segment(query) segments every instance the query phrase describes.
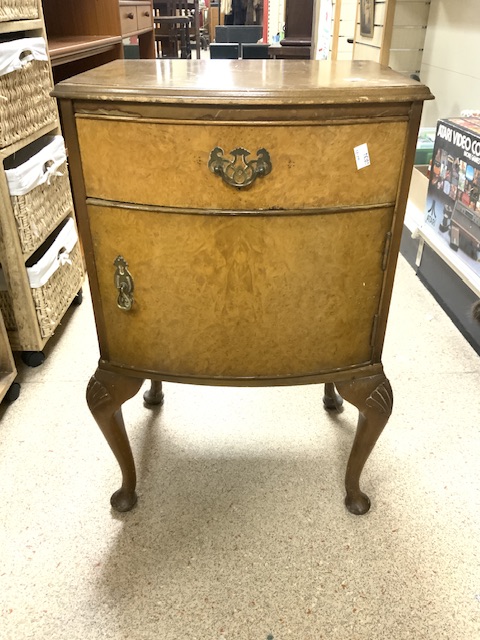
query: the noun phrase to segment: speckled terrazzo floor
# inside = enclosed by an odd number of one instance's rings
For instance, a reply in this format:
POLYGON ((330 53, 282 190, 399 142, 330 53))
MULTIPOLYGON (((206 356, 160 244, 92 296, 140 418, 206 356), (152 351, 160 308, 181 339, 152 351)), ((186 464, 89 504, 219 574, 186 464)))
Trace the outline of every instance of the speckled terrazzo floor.
POLYGON ((98 356, 90 301, 69 312, 63 327, 47 347, 48 360, 38 370, 20 367, 21 397, 12 406, 0 409, 0 639, 93 640, 111 638, 117 640, 377 640, 478 640, 480 636, 480 361, 401 258, 397 277, 383 361, 395 393, 394 413, 363 473, 363 486, 374 504, 368 516, 352 517, 343 507, 343 475, 356 421, 356 411, 350 405, 338 418, 323 412, 319 386, 257 389, 211 388, 165 384, 166 402, 163 409, 145 409, 140 394, 126 405, 124 412, 138 466, 140 502, 133 512, 121 516, 110 511, 109 495, 119 484, 118 467, 85 405, 85 387, 98 356))

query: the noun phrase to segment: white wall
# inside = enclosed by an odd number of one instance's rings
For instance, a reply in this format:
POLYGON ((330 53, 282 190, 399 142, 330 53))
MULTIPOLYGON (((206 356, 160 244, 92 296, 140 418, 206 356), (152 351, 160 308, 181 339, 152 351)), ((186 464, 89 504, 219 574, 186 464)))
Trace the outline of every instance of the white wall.
POLYGON ((355 21, 357 0, 342 0, 341 6, 339 32, 337 60, 352 60, 353 44, 346 41, 349 39, 353 40, 355 33, 355 21))
POLYGON ((434 126, 439 118, 457 116, 463 109, 480 109, 480 0, 432 0, 429 17, 420 76, 423 83, 429 86, 437 100, 425 103, 422 122, 422 126, 434 126))

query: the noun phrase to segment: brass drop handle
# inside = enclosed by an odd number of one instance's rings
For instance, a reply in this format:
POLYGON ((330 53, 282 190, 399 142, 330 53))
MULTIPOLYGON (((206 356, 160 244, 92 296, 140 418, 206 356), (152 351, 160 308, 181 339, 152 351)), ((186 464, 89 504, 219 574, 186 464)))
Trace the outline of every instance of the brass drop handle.
POLYGON ((150 17, 150 12, 148 11, 144 11, 143 15, 146 17, 150 17))
POLYGON ((116 268, 114 278, 114 283, 118 292, 117 303, 118 308, 125 311, 130 311, 133 305, 134 299, 133 290, 134 292, 134 283, 133 278, 128 269, 128 262, 120 255, 118 255, 113 264, 116 268))
POLYGON ((126 17, 129 19, 134 19, 134 14, 130 12, 131 13, 128 13, 126 17))
POLYGON ((272 170, 272 166, 269 153, 266 149, 262 148, 257 151, 257 158, 247 161, 247 157, 251 154, 248 150, 240 147, 233 150, 229 154, 233 159, 224 158, 224 151, 219 147, 215 147, 211 152, 209 157, 208 168, 216 175, 221 176, 225 183, 238 188, 247 187, 253 183, 257 177, 263 177, 269 174, 272 170))

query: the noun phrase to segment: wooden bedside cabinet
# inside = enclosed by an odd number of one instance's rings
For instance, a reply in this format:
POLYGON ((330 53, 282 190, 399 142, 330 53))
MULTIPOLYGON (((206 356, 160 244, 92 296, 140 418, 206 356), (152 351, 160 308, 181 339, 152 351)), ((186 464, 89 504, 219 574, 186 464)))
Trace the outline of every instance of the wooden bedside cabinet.
POLYGON ((338 409, 343 397, 359 409, 359 423, 346 473, 346 504, 351 513, 364 514, 371 504, 358 485, 361 471, 390 415, 394 398, 380 360, 423 100, 433 97, 426 87, 372 62, 170 60, 166 61, 117 61, 63 82, 56 86, 69 150, 75 202, 92 292, 101 359, 88 387, 86 401, 119 462, 123 476, 122 488, 112 496, 113 507, 124 512, 135 504, 135 466, 121 415, 121 404, 138 392, 144 379, 153 380, 146 402, 162 402, 162 380, 213 385, 282 385, 325 382, 325 407, 338 409))

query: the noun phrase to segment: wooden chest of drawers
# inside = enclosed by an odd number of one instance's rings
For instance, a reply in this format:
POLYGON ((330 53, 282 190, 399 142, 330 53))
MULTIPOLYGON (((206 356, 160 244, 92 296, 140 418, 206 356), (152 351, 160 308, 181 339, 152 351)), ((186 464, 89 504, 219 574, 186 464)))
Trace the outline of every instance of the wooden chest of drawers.
POLYGON ((167 61, 117 61, 56 85, 70 157, 75 202, 88 268, 101 354, 99 366, 88 386, 87 400, 124 473, 122 488, 112 496, 113 507, 126 511, 135 504, 135 467, 121 416, 121 404, 138 391, 145 377, 153 380, 146 401, 162 402, 161 380, 224 385, 280 385, 326 382, 324 401, 327 408, 339 408, 342 396, 359 408, 359 425, 346 472, 347 507, 354 513, 366 513, 370 503, 358 486, 361 471, 392 410, 392 392, 381 363, 382 348, 422 105, 431 95, 423 85, 370 62, 354 62, 171 60, 167 61))
POLYGON ((142 30, 151 30, 153 27, 153 15, 152 6, 150 1, 140 2, 141 1, 129 2, 120 0, 119 4, 121 28, 122 35, 125 36, 133 33, 136 34, 142 30))

